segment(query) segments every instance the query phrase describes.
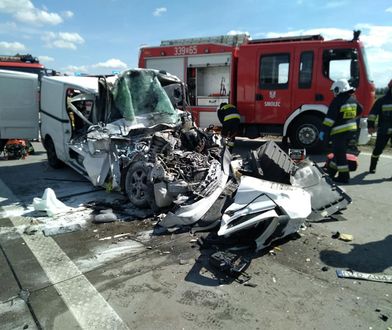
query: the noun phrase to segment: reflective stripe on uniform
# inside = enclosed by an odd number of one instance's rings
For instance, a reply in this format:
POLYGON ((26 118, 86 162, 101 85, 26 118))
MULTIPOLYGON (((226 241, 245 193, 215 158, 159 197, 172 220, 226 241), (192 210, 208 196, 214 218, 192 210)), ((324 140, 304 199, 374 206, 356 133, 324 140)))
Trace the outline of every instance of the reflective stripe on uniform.
POLYGON ((345 104, 340 107, 340 112, 344 113, 343 114, 343 119, 352 119, 356 117, 357 113, 357 105, 354 103, 350 104, 345 104))
POLYGON ((382 106, 382 110, 383 112, 386 111, 392 111, 392 104, 386 104, 382 106))
POLYGON ((349 172, 349 168, 348 165, 339 165, 341 166, 337 166, 338 173, 339 172, 349 172))
POLYGON ((224 118, 224 121, 227 121, 233 119, 240 119, 240 115, 238 114, 228 114, 230 115, 226 115, 224 118))
POLYGON ((377 117, 376 115, 372 114, 371 113, 368 117, 368 121, 376 121, 377 117))
POLYGON ((334 161, 330 161, 329 166, 329 167, 333 169, 337 169, 336 163, 334 161))
POLYGON ((335 121, 329 118, 325 118, 323 122, 323 125, 330 127, 332 127, 335 121))
POLYGON ((372 158, 378 159, 380 156, 381 155, 376 155, 372 154, 371 157, 372 158))
POLYGON ((357 129, 357 125, 354 121, 354 123, 350 123, 342 125, 337 126, 331 129, 331 135, 339 134, 340 133, 351 131, 356 131, 357 129))

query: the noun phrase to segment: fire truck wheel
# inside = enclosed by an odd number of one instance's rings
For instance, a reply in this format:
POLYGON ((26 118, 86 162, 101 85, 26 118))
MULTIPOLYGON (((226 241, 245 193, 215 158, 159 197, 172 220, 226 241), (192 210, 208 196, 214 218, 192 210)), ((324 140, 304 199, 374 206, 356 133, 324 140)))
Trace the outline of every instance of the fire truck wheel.
POLYGON ((149 206, 152 206, 154 197, 153 192, 153 186, 149 179, 150 173, 153 165, 140 161, 138 161, 131 165, 128 170, 126 175, 125 182, 125 191, 129 199, 134 205, 138 207, 145 208, 149 206))
POLYGON ((320 141, 318 137, 322 127, 322 121, 321 117, 313 115, 305 115, 296 120, 292 125, 289 135, 290 141, 291 146, 295 148, 302 148, 306 149, 308 153, 314 153, 319 152, 323 150, 324 145, 322 141, 320 141))
POLYGON ((51 167, 57 169, 57 168, 61 168, 63 165, 63 164, 57 157, 55 147, 51 137, 47 136, 49 137, 46 137, 44 145, 45 149, 46 149, 48 162, 51 167))

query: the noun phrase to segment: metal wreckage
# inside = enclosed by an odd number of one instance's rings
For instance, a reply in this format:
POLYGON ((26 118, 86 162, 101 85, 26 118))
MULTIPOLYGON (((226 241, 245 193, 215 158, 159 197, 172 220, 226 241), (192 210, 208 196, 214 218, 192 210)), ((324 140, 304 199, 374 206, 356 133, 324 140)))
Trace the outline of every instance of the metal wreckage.
MULTIPOLYGON (((71 149, 82 155, 80 163, 86 176, 97 186, 109 186, 112 190, 123 191, 137 208, 152 208, 156 214, 164 214, 158 225, 164 228, 192 227, 202 230, 215 230, 221 239, 239 238, 242 243, 250 245, 257 251, 263 249, 276 240, 297 232, 306 219, 321 220, 347 207, 351 200, 345 192, 332 182, 319 166, 308 158, 296 163, 276 143, 269 141, 256 150, 252 150, 246 158, 233 160, 228 150, 223 146, 221 137, 212 131, 202 130, 195 126, 186 108, 186 88, 180 80, 164 72, 136 69, 127 71, 111 82, 103 78, 99 79, 97 110, 106 113, 97 117, 111 120, 85 126, 70 141, 71 149)), ((81 98, 79 94, 68 101, 68 106, 78 117, 83 115, 76 107, 81 98)), ((84 123, 91 122, 85 118, 84 123)))

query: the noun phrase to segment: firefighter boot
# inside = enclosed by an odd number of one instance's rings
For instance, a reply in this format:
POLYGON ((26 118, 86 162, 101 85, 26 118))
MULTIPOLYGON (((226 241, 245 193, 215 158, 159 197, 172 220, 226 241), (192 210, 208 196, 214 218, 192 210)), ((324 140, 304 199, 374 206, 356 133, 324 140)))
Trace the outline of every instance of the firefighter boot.
POLYGON ((370 165, 369 172, 369 173, 374 174, 376 171, 376 167, 378 162, 378 158, 374 157, 373 156, 372 154, 370 165))
POLYGON ((338 176, 333 180, 337 183, 341 183, 345 184, 349 183, 350 177, 350 176, 349 172, 339 172, 338 176))

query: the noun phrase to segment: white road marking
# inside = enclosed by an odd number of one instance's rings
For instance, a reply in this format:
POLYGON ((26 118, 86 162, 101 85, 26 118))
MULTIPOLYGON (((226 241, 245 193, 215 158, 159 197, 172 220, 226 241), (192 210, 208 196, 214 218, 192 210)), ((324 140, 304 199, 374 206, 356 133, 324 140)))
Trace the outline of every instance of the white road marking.
MULTIPOLYGON (((51 237, 46 237, 40 234, 34 235, 23 235, 21 236, 40 264, 49 279, 79 324, 83 329, 128 329, 127 326, 113 309, 91 283, 87 279, 74 263, 51 237)), ((16 198, 6 185, 0 179, 0 191, 7 196, 1 196, 10 201, 16 201, 16 198)), ((21 226, 26 224, 27 218, 18 216, 9 218, 15 227, 21 226)))

